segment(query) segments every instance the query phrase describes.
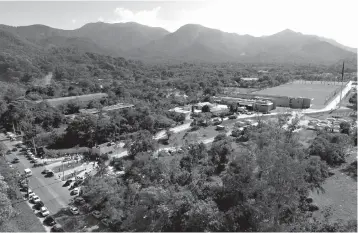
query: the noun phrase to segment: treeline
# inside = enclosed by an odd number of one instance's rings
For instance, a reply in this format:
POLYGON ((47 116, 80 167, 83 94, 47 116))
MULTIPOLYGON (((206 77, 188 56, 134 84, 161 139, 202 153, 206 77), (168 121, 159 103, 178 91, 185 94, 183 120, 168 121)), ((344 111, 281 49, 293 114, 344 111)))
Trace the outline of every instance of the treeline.
MULTIPOLYGON (((257 127, 250 127, 244 133, 247 142, 236 144, 224 134, 217 136, 210 148, 202 144, 189 144, 183 147, 183 151, 170 153, 160 152, 158 156, 152 156, 155 147, 151 140, 146 137, 144 132, 130 147, 128 159, 115 159, 112 164, 116 167, 125 171, 124 176, 102 176, 100 171, 95 177, 88 178, 83 188, 82 197, 88 202, 87 209, 100 211, 111 219, 110 228, 115 231, 284 231, 356 231, 356 223, 340 221, 334 222, 312 218, 309 192, 317 189, 322 191, 322 184, 329 175, 328 166, 324 160, 302 147, 293 131, 294 127, 289 127, 289 131, 283 130, 279 124, 261 122, 257 127)), ((342 145, 338 139, 337 144, 342 145)))

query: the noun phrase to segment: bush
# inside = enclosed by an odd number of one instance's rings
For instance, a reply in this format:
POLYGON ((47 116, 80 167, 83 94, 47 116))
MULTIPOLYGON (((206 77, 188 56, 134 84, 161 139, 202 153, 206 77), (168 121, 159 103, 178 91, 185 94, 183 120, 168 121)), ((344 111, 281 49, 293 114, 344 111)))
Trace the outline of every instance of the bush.
POLYGON ((210 112, 210 106, 208 105, 204 105, 202 108, 202 112, 210 112))
POLYGON ((192 126, 193 127, 189 130, 192 131, 196 131, 200 129, 200 127, 196 125, 192 126))

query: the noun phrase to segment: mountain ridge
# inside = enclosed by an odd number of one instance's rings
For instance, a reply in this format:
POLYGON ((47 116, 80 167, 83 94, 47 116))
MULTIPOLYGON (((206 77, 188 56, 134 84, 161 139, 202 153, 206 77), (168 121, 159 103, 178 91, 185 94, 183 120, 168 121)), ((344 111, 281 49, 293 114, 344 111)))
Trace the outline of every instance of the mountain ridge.
MULTIPOLYGON (((32 45, 44 50, 55 47, 72 47, 84 52, 90 52, 112 56, 121 56, 126 58, 142 60, 151 59, 164 60, 168 59, 181 60, 195 60, 215 62, 233 61, 240 62, 246 62, 309 63, 315 63, 332 64, 340 60, 356 56, 356 49, 340 44, 334 40, 312 35, 307 35, 287 29, 268 36, 255 37, 250 35, 240 35, 236 33, 230 33, 196 24, 185 24, 173 33, 159 27, 150 27, 133 22, 111 24, 100 22, 86 24, 79 28, 72 30, 58 29, 39 24, 34 25, 14 27, 6 25, 0 25, 0 30, 9 32, 21 39, 25 43, 30 42, 28 46, 32 45)), ((9 45, 9 41, 4 44, 9 45)))

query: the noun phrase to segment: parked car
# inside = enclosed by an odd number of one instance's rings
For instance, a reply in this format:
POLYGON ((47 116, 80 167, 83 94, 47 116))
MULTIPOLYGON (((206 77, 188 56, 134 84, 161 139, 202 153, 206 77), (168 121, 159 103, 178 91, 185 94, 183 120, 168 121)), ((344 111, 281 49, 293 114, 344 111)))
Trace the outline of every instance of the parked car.
POLYGON ((76 197, 74 200, 74 202, 77 204, 81 204, 79 205, 85 204, 85 200, 81 197, 76 197))
POLYGON ((37 203, 36 203, 33 208, 37 210, 40 210, 43 206, 44 208, 44 203, 41 201, 37 203))
POLYGON ((232 119, 237 119, 237 115, 231 115, 227 118, 232 119))
POLYGON ((70 188, 71 189, 73 189, 78 187, 84 182, 80 180, 78 180, 74 182, 70 188))
POLYGON ((82 181, 80 180, 84 180, 84 178, 80 176, 76 176, 76 181, 78 180, 82 181))
POLYGON ((7 154, 11 154, 12 152, 13 151, 9 150, 5 153, 7 154))
POLYGON ((44 206, 42 207, 41 207, 40 211, 42 216, 45 217, 49 215, 50 213, 46 207, 44 206))
MULTIPOLYGON (((36 196, 35 193, 29 193, 28 196, 29 199, 32 200, 32 197, 36 196)), ((27 195, 27 194, 26 193, 26 195, 27 195)))
POLYGON ((12 150, 14 152, 16 152, 18 150, 15 146, 12 150))
POLYGON ((79 188, 76 188, 72 190, 71 195, 78 195, 79 193, 79 188))
POLYGON ((74 215, 78 215, 79 213, 79 211, 77 207, 72 207, 72 206, 69 208, 71 213, 74 215))
POLYGON ((55 219, 51 216, 48 216, 44 219, 43 223, 46 225, 50 226, 54 226, 56 223, 55 219))
POLYGON ((32 197, 31 201, 35 204, 41 201, 39 197, 35 195, 35 196, 32 197))
POLYGON ((109 218, 103 218, 101 221, 103 225, 105 225, 107 228, 109 226, 110 222, 109 218))
POLYGON ((64 187, 66 187, 70 185, 74 180, 72 179, 68 179, 63 186, 64 187))
POLYGON ((98 219, 101 218, 102 215, 100 211, 96 210, 92 212, 92 215, 96 218, 98 219))
POLYGON ((52 227, 51 231, 56 232, 64 232, 64 231, 61 225, 60 224, 56 224, 52 227))
POLYGON ((216 130, 225 130, 225 126, 219 125, 217 125, 216 128, 216 130))

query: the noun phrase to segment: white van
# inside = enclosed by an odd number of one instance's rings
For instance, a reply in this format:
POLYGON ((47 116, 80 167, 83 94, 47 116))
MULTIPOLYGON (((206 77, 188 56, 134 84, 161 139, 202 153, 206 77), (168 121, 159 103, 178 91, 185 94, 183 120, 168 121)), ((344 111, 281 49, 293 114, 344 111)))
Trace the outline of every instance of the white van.
POLYGON ((24 172, 26 177, 31 176, 32 176, 32 172, 31 169, 27 168, 28 169, 24 169, 24 172))

